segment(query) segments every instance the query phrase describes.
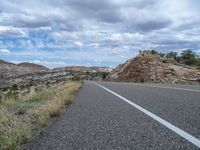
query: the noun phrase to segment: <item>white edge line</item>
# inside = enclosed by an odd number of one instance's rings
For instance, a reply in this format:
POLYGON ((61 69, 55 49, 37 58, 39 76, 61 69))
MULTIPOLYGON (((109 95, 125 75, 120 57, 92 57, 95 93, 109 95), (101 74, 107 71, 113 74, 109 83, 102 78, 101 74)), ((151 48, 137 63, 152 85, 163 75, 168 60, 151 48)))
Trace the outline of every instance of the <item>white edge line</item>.
POLYGON ((200 140, 186 132, 179 128, 173 125, 167 121, 163 119, 158 116, 157 116, 149 111, 134 103, 118 94, 103 86, 97 83, 94 84, 96 84, 102 88, 116 96, 129 104, 141 111, 147 115, 163 125, 169 129, 173 131, 179 135, 195 145, 200 148, 200 140))
POLYGON ((140 86, 147 87, 160 88, 166 89, 170 89, 174 90, 172 89, 178 90, 192 92, 200 92, 200 90, 196 89, 180 88, 176 87, 165 86, 155 85, 145 85, 144 83, 144 85, 137 83, 130 83, 132 84, 140 86))

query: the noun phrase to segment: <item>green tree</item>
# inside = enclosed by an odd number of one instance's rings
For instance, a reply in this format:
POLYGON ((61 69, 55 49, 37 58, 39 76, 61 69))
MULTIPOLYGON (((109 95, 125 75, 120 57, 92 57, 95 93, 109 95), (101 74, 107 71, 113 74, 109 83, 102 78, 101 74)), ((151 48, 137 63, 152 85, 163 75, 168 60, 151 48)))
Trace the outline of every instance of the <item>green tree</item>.
POLYGON ((197 61, 197 56, 195 52, 194 52, 190 49, 182 51, 181 56, 182 59, 184 64, 189 65, 196 65, 197 61))
POLYGON ((151 54, 157 54, 159 53, 155 50, 151 50, 151 54))
POLYGON ((165 55, 167 56, 165 57, 170 58, 174 58, 176 61, 177 55, 178 57, 178 53, 176 52, 171 51, 165 55))
POLYGON ((167 54, 163 53, 159 53, 157 54, 161 57, 163 57, 167 54))
POLYGON ((102 74, 102 78, 105 79, 106 77, 109 73, 110 72, 103 72, 102 74))
POLYGON ((197 67, 198 65, 200 69, 200 58, 197 58, 196 63, 197 67))

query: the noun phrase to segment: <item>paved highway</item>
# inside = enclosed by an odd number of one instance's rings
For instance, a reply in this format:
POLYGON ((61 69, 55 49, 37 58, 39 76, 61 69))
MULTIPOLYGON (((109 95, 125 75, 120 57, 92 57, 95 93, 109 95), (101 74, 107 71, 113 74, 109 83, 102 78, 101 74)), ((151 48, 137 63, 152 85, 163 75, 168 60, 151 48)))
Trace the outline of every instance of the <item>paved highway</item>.
POLYGON ((174 149, 195 150, 200 149, 200 88, 197 86, 173 85, 151 84, 118 83, 106 82, 95 82, 85 81, 83 88, 78 93, 75 98, 74 103, 65 109, 64 113, 50 125, 32 142, 26 145, 25 149, 40 150, 50 150, 79 149, 88 150, 92 149, 123 150, 127 150, 131 149, 142 150, 150 149, 155 150, 176 150, 174 149))

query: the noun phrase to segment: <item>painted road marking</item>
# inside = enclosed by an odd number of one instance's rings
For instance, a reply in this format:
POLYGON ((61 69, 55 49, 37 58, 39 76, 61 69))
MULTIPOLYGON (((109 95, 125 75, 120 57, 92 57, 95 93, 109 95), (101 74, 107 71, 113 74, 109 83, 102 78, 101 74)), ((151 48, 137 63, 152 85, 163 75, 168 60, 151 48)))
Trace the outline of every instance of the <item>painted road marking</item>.
POLYGON ((200 140, 196 138, 190 134, 175 126, 158 116, 154 114, 140 106, 125 98, 109 89, 97 83, 95 83, 95 84, 109 92, 114 95, 131 105, 137 109, 141 111, 158 122, 163 125, 169 129, 173 131, 179 135, 195 145, 200 148, 200 140))
POLYGON ((122 84, 129 84, 141 86, 148 87, 160 88, 167 89, 181 90, 182 91, 196 92, 200 93, 200 90, 196 89, 192 89, 182 88, 174 87, 166 86, 152 85, 143 84, 135 83, 119 83, 122 84))

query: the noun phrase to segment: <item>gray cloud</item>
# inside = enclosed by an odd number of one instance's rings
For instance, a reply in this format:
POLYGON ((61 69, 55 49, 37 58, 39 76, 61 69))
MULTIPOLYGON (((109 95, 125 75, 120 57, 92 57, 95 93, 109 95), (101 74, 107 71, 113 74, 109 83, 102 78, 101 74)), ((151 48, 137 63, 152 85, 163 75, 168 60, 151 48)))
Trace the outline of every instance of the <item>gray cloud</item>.
MULTIPOLYGON (((117 3, 119 5, 123 7, 128 7, 126 8, 133 7, 139 9, 144 9, 151 8, 155 6, 157 4, 158 0, 147 0, 149 1, 143 0, 124 0, 122 1, 117 1, 117 3)), ((115 0, 112 1, 115 2, 116 2, 115 0)))
POLYGON ((133 0, 133 5, 140 9, 149 8, 150 8, 156 5, 158 1, 154 0, 147 0, 149 1, 143 0, 135 0, 134 2, 133 0))
POLYGON ((128 58, 135 54, 138 49, 158 49, 167 51, 168 50, 186 48, 200 49, 200 27, 199 14, 200 12, 198 0, 175 0, 171 1, 163 0, 103 0, 99 1, 95 0, 42 0, 14 0, 0 0, 0 38, 3 42, 3 44, 0 48, 11 48, 11 50, 19 48, 25 51, 28 49, 41 51, 45 49, 59 50, 68 51, 65 53, 69 53, 73 50, 77 50, 75 54, 82 59, 81 54, 85 56, 93 53, 92 58, 98 60, 103 60, 103 57, 107 58, 106 63, 112 55, 112 62, 116 62, 115 57, 122 60, 122 56, 128 58), (45 37, 37 35, 40 30, 47 35, 45 37), (30 36, 30 32, 37 33, 34 38, 30 36), (17 43, 12 40, 13 36, 19 39, 17 43), (98 56, 102 53, 102 57, 98 56))
POLYGON ((69 5, 77 7, 83 9, 81 10, 86 9, 87 9, 91 10, 96 11, 104 9, 106 9, 111 8, 109 7, 113 4, 109 2, 111 1, 105 0, 98 1, 88 0, 83 0, 85 1, 79 0, 68 0, 66 1, 65 1, 67 5, 69 5))
POLYGON ((171 21, 166 19, 164 19, 158 18, 160 19, 152 20, 154 19, 150 20, 145 20, 141 22, 139 22, 135 24, 136 30, 141 30, 139 31, 147 32, 155 30, 157 30, 168 27, 171 23, 171 21))
POLYGON ((110 23, 114 23, 122 21, 122 17, 120 13, 121 13, 119 8, 120 7, 112 3, 108 0, 95 1, 93 0, 83 0, 85 1, 79 0, 69 0, 67 1, 66 2, 67 6, 73 9, 77 10, 77 11, 81 17, 82 16, 92 19, 95 19, 106 22, 110 23))
POLYGON ((22 18, 20 19, 18 19, 16 23, 16 27, 32 28, 34 28, 47 27, 51 26, 51 22, 47 19, 43 18, 37 19, 33 18, 35 19, 22 18))
POLYGON ((9 37, 26 37, 27 35, 27 33, 21 29, 11 27, 1 26, 0 27, 0 38, 9 37))

